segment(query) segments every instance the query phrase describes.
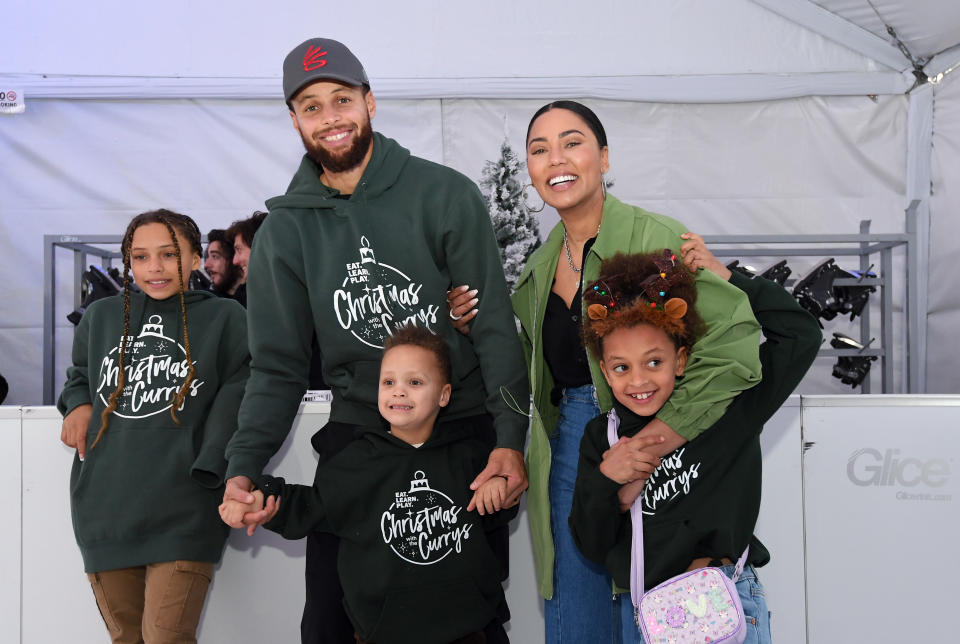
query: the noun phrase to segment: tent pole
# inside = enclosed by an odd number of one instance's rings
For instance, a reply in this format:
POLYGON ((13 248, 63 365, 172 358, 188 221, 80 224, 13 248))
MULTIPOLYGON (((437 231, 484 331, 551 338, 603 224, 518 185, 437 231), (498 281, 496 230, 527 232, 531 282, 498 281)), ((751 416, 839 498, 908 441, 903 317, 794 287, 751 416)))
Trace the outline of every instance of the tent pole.
POLYGON ((929 83, 917 87, 909 95, 907 134, 906 185, 906 213, 905 230, 913 234, 915 242, 909 247, 907 272, 908 278, 908 332, 909 393, 924 393, 926 389, 927 326, 930 232, 929 202, 932 176, 931 172, 933 120, 933 86, 929 83))

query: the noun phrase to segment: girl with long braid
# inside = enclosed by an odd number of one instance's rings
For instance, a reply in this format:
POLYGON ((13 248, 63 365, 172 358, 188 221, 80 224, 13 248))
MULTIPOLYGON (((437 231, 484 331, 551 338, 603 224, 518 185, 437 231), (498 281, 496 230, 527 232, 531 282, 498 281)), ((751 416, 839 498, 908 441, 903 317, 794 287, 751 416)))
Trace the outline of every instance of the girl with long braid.
POLYGON ((223 492, 224 448, 236 428, 236 414, 249 370, 245 313, 240 305, 207 292, 186 290, 191 271, 199 268, 202 253, 200 232, 192 218, 167 210, 155 210, 133 217, 122 239, 124 286, 123 294, 97 301, 85 311, 74 337, 72 362, 57 406, 64 416, 61 440, 76 450, 70 486, 73 527, 94 595, 113 642, 178 643, 196 642, 196 630, 215 563, 220 559, 229 529, 216 513, 223 492))

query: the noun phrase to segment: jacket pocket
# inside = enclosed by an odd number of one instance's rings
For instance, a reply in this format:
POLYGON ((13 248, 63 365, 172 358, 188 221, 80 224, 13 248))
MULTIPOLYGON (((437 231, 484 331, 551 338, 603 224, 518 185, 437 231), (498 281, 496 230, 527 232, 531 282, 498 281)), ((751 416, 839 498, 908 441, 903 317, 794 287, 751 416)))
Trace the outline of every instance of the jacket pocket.
POLYGON ((194 457, 191 426, 171 426, 165 427, 117 427, 112 435, 108 432, 101 443, 89 453, 71 487, 71 498, 75 532, 80 545, 89 546, 103 541, 117 542, 169 531, 173 525, 179 530, 190 531, 183 521, 200 520, 190 512, 210 498, 210 512, 216 514, 215 491, 205 489, 190 478, 190 470, 194 457))

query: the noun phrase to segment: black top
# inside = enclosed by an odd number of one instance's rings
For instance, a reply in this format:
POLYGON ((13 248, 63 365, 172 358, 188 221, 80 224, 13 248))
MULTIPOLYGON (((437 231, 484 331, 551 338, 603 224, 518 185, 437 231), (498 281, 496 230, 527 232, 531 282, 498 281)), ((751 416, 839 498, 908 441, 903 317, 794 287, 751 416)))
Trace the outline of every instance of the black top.
MULTIPOLYGON (((746 546, 750 545, 748 563, 761 567, 769 560, 769 552, 753 534, 760 507, 761 469, 760 433, 763 426, 795 388, 815 358, 823 336, 815 319, 798 305, 795 299, 779 285, 759 277, 750 279, 735 272, 729 281, 746 292, 767 340, 760 347, 763 381, 736 396, 721 419, 697 438, 664 457, 645 486, 641 497, 644 535, 644 582, 647 589, 685 571, 693 560, 701 557, 738 559, 746 546)), ((620 588, 629 588, 632 531, 630 513, 620 513, 616 496, 620 485, 604 476, 598 467, 608 446, 606 414, 588 422, 580 447, 580 458, 569 524, 575 541, 585 556, 607 568, 620 588)), ((634 436, 649 421, 614 403, 621 421, 617 435, 634 436)))
POLYGON ((257 484, 266 496, 277 495, 283 500, 276 516, 265 527, 293 540, 319 529, 339 536, 338 565, 346 612, 360 638, 382 644, 442 644, 481 630, 493 619, 504 595, 500 582, 501 569, 485 533, 506 525, 517 512, 517 507, 482 516, 465 508, 473 495, 468 484, 485 465, 491 448, 476 436, 476 426, 451 422, 438 425, 424 444, 418 449, 377 427, 357 429, 357 438, 318 468, 313 486, 286 484, 282 478, 265 477, 257 484))
POLYGON ((237 287, 232 295, 226 295, 227 298, 233 299, 239 303, 245 308, 247 307, 246 283, 242 283, 237 287))
MULTIPOLYGON (((551 291, 547 302, 542 332, 544 357, 556 385, 555 392, 562 388, 586 385, 592 382, 586 351, 581 336, 582 296, 582 272, 580 283, 569 309, 561 296, 551 291)), ((584 257, 595 242, 595 236, 585 243, 583 253, 584 257)), ((584 265, 581 256, 580 266, 584 265)), ((559 398, 553 395, 554 402, 559 398)))

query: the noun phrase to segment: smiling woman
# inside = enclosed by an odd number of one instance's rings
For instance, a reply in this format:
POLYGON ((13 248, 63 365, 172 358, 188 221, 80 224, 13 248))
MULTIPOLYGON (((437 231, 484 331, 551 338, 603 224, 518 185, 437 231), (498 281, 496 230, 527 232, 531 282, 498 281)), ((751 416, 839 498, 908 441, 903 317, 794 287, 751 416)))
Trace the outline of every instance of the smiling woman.
MULTIPOLYGON (((579 458, 579 448, 586 423, 612 407, 613 397, 596 356, 588 356, 579 337, 584 314, 582 284, 596 279, 602 261, 618 252, 637 253, 670 248, 692 269, 700 268, 691 250, 698 241, 678 221, 625 204, 606 193, 603 174, 609 169, 609 150, 603 125, 591 109, 575 101, 561 100, 544 106, 531 118, 526 139, 527 164, 531 182, 543 200, 557 210, 561 220, 524 268, 512 299, 528 361, 533 400, 528 457, 529 486, 528 503, 540 591, 545 599, 546 642, 610 642, 621 628, 619 613, 611 603, 612 580, 603 567, 586 559, 574 544, 568 524, 579 458)), ((737 393, 759 380, 759 330, 744 293, 706 270, 695 275, 699 306, 708 330, 693 348, 678 385, 654 418, 642 431, 645 440, 650 437, 645 451, 662 457, 710 427, 737 393)), ((471 309, 483 296, 460 286, 450 291, 451 317, 463 316, 457 326, 476 318, 471 309)), ((670 373, 681 371, 676 363, 670 373)))

